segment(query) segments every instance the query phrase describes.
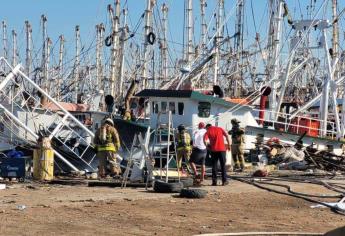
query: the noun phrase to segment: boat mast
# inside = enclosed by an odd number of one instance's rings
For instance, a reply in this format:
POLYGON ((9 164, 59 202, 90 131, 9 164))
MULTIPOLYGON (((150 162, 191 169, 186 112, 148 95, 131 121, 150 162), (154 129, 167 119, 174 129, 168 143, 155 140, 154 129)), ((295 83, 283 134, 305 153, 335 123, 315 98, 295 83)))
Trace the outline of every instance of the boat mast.
POLYGON ((103 42, 103 37, 105 28, 104 27, 103 23, 96 25, 97 36, 96 55, 96 75, 98 87, 98 89, 104 89, 105 85, 104 81, 103 80, 103 71, 102 60, 103 42))
POLYGON ((7 26, 5 21, 2 21, 2 25, 3 41, 2 39, 3 43, 3 56, 7 61, 7 55, 8 57, 7 52, 7 26))
POLYGON ((205 18, 206 2, 206 0, 200 0, 201 14, 201 55, 205 55, 206 47, 206 42, 207 26, 205 18))
POLYGON ((162 12, 162 28, 163 36, 161 48, 161 70, 162 72, 161 77, 163 80, 167 80, 168 76, 168 70, 167 51, 167 26, 168 28, 167 20, 168 8, 166 4, 164 3, 162 6, 161 10, 162 12))
POLYGON ((192 60, 193 48, 193 7, 193 0, 185 0, 187 1, 186 4, 187 8, 186 9, 186 30, 187 34, 186 43, 187 46, 185 60, 186 60, 186 64, 188 65, 190 64, 192 60))
POLYGON ((267 73, 268 73, 267 77, 270 82, 271 80, 272 93, 271 91, 270 98, 269 107, 271 111, 279 110, 276 103, 277 103, 276 96, 277 98, 277 88, 280 77, 279 73, 280 69, 280 64, 279 55, 281 47, 282 24, 283 18, 284 0, 269 0, 270 17, 269 38, 268 42, 269 54, 268 66, 267 73))
POLYGON ((16 66, 17 60, 17 34, 15 30, 12 30, 12 44, 13 48, 12 55, 12 65, 13 67, 16 66))
POLYGON ((123 96, 123 92, 124 74, 124 68, 125 54, 125 50, 127 38, 127 27, 128 29, 127 22, 127 10, 125 9, 123 9, 123 24, 121 37, 120 44, 121 52, 120 50, 121 55, 120 68, 120 74, 119 79, 120 77, 119 90, 119 98, 120 100, 123 96))
POLYGON ((48 81, 49 75, 49 68, 50 60, 51 48, 52 42, 50 38, 48 36, 46 40, 47 41, 46 44, 46 60, 45 65, 46 63, 45 69, 46 67, 45 74, 45 78, 47 78, 47 92, 50 93, 51 89, 51 82, 53 81, 49 80, 48 81))
POLYGON ((79 74, 80 56, 80 28, 78 24, 75 28, 75 47, 76 53, 74 73, 74 77, 75 93, 75 103, 78 103, 79 84, 79 74))
POLYGON ((144 48, 143 69, 142 73, 143 85, 143 89, 147 88, 148 84, 147 82, 148 80, 148 69, 149 49, 149 42, 148 36, 151 31, 152 33, 151 21, 152 23, 152 10, 154 6, 155 2, 155 0, 147 0, 147 6, 145 12, 145 20, 144 33, 145 39, 144 48))
POLYGON ((65 43, 64 37, 65 36, 61 35, 59 37, 60 44, 59 49, 59 62, 58 71, 57 88, 57 100, 60 101, 61 97, 61 82, 63 79, 63 64, 64 46, 64 41, 65 43))
POLYGON ((242 57, 243 49, 243 21, 244 13, 243 15, 244 9, 244 0, 238 0, 237 2, 236 25, 234 43, 236 44, 234 45, 236 56, 235 69, 235 73, 233 77, 234 81, 233 82, 234 89, 234 94, 232 94, 236 97, 240 97, 240 92, 242 81, 242 63, 240 62, 242 57))
POLYGON ((216 27, 217 33, 215 38, 214 39, 214 48, 215 52, 214 63, 213 84, 215 85, 218 83, 219 65, 219 56, 220 58, 219 51, 219 45, 218 45, 220 40, 223 36, 223 25, 224 5, 224 0, 218 0, 218 12, 216 20, 216 27))
POLYGON ((337 17, 337 0, 332 0, 332 15, 333 29, 332 46, 333 51, 332 55, 332 59, 335 60, 338 56, 338 52, 339 34, 339 27, 337 17))
POLYGON ((97 88, 100 89, 101 87, 100 68, 99 58, 100 56, 100 25, 97 24, 95 28, 96 28, 96 80, 97 88))
POLYGON ((116 67, 117 53, 119 42, 119 35, 118 35, 120 23, 120 0, 116 0, 115 3, 115 14, 114 16, 114 11, 110 4, 108 6, 108 10, 111 22, 112 22, 112 31, 111 35, 112 39, 111 58, 111 64, 110 85, 110 91, 109 91, 112 96, 116 96, 114 95, 119 93, 116 90, 116 85, 117 83, 115 82, 116 78, 116 67))
POLYGON ((29 21, 25 21, 26 31, 26 73, 29 77, 30 71, 31 73, 32 59, 32 29, 30 24, 29 21))
POLYGON ((43 41, 42 49, 42 60, 41 67, 43 68, 42 73, 43 71, 43 81, 41 81, 41 85, 43 85, 43 89, 46 89, 47 81, 47 76, 48 70, 47 72, 46 55, 46 47, 47 31, 46 27, 47 23, 47 18, 45 15, 41 15, 42 33, 42 43, 43 41))

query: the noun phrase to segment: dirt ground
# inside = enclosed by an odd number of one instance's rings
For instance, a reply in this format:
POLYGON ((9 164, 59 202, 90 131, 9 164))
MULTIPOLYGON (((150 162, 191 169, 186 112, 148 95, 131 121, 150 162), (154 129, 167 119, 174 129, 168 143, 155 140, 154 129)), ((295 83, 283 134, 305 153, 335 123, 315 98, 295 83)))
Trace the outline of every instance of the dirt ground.
MULTIPOLYGON (((125 189, 117 188, 76 186, 46 185, 34 183, 26 184, 13 184, 8 189, 0 190, 0 235, 143 235, 192 235, 206 233, 244 232, 255 231, 291 231, 323 233, 335 228, 345 225, 345 217, 334 213, 326 208, 311 208, 312 203, 299 199, 262 190, 247 184, 232 180, 229 186, 208 186, 202 187, 208 190, 208 196, 203 199, 184 199, 171 194, 159 194, 140 188, 129 188, 125 189), (25 205, 25 209, 20 210, 20 205, 25 205)), ((316 185, 294 183, 293 190, 317 194, 322 193, 328 194, 335 193, 316 185)), ((323 199, 323 201, 331 201, 335 199, 323 199)))

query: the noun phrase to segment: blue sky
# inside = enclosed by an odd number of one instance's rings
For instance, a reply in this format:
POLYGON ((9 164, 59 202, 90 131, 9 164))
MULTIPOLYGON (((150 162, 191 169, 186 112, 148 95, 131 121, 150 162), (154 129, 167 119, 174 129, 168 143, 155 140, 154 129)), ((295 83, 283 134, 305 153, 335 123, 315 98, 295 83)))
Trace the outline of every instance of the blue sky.
MULTIPOLYGON (((109 21, 107 18, 106 6, 115 1, 103 0, 1 0, 0 16, 0 20, 6 20, 8 28, 8 35, 10 40, 10 33, 13 28, 18 32, 18 43, 21 49, 25 48, 24 20, 29 20, 33 27, 33 39, 37 47, 39 47, 41 38, 40 23, 40 18, 41 14, 45 14, 48 19, 48 34, 52 38, 53 44, 57 42, 59 34, 64 34, 67 41, 66 46, 69 50, 74 51, 74 29, 75 25, 80 25, 81 37, 82 43, 86 46, 90 43, 95 35, 95 26, 97 23, 104 22, 109 26, 109 21)), ((164 1, 169 5, 169 25, 172 37, 168 40, 175 42, 175 47, 180 48, 182 43, 183 21, 183 14, 184 0, 158 0, 156 5, 158 10, 164 1)), ((245 38, 251 41, 255 36, 255 31, 253 25, 253 18, 251 10, 251 2, 253 6, 254 17, 256 21, 257 30, 264 34, 267 21, 264 14, 267 4, 267 0, 246 0, 246 15, 245 22, 248 26, 245 33, 245 38)), ((146 0, 121 0, 122 6, 129 9, 129 22, 133 29, 138 20, 145 9, 146 0)), ((311 1, 303 0, 286 0, 293 15, 302 15, 306 16, 305 3, 311 1)), ((216 0, 208 0, 207 15, 207 19, 210 19, 215 6, 216 0)), ((200 9, 199 0, 194 0, 194 19, 198 22, 200 9)), ((234 30, 235 13, 229 19, 229 25, 228 27, 230 36, 234 30)), ((230 12, 234 5, 235 0, 225 0, 226 5, 225 13, 230 12)), ((195 27, 196 35, 199 35, 199 23, 196 23, 195 27)), ((345 3, 341 0, 339 2, 339 10, 344 7, 345 3)), ((142 33, 143 23, 137 32, 142 33)), ((1 47, 0 52, 2 52, 2 43, 0 42, 1 47)))

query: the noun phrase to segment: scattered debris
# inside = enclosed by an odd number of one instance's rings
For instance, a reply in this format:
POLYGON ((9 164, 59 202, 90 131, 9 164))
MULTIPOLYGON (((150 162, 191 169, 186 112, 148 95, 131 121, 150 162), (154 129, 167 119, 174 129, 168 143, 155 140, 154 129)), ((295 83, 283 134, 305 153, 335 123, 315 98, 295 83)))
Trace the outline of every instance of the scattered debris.
POLYGON ((0 184, 0 190, 2 190, 6 189, 6 184, 0 184))
POLYGON ((18 210, 22 211, 26 209, 26 206, 24 205, 18 205, 17 208, 18 210))
POLYGON ((324 208, 328 207, 326 205, 333 207, 334 207, 342 211, 345 211, 345 196, 343 199, 338 202, 333 202, 331 203, 327 202, 323 202, 325 205, 319 204, 310 206, 312 207, 310 208, 324 208))

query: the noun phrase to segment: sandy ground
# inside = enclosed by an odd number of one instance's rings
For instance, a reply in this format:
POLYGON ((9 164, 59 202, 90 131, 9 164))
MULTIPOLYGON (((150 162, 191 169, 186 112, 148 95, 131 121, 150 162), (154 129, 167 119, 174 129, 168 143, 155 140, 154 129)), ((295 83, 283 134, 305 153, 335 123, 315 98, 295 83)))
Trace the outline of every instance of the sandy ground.
MULTIPOLYGON (((254 231, 290 231, 323 233, 329 230, 345 225, 345 218, 325 208, 310 209, 313 204, 300 199, 269 192, 237 181, 232 181, 229 186, 205 186, 209 193, 205 199, 184 199, 172 194, 159 194, 140 188, 133 189, 129 188, 125 189, 104 187, 46 185, 34 183, 26 184, 14 184, 8 189, 0 191, 0 235, 142 235, 190 235, 206 233, 216 233, 254 231), (21 205, 26 205, 24 211, 17 208, 21 205)), ((319 186, 297 183, 292 185, 294 190, 310 193, 334 193, 319 186)))

